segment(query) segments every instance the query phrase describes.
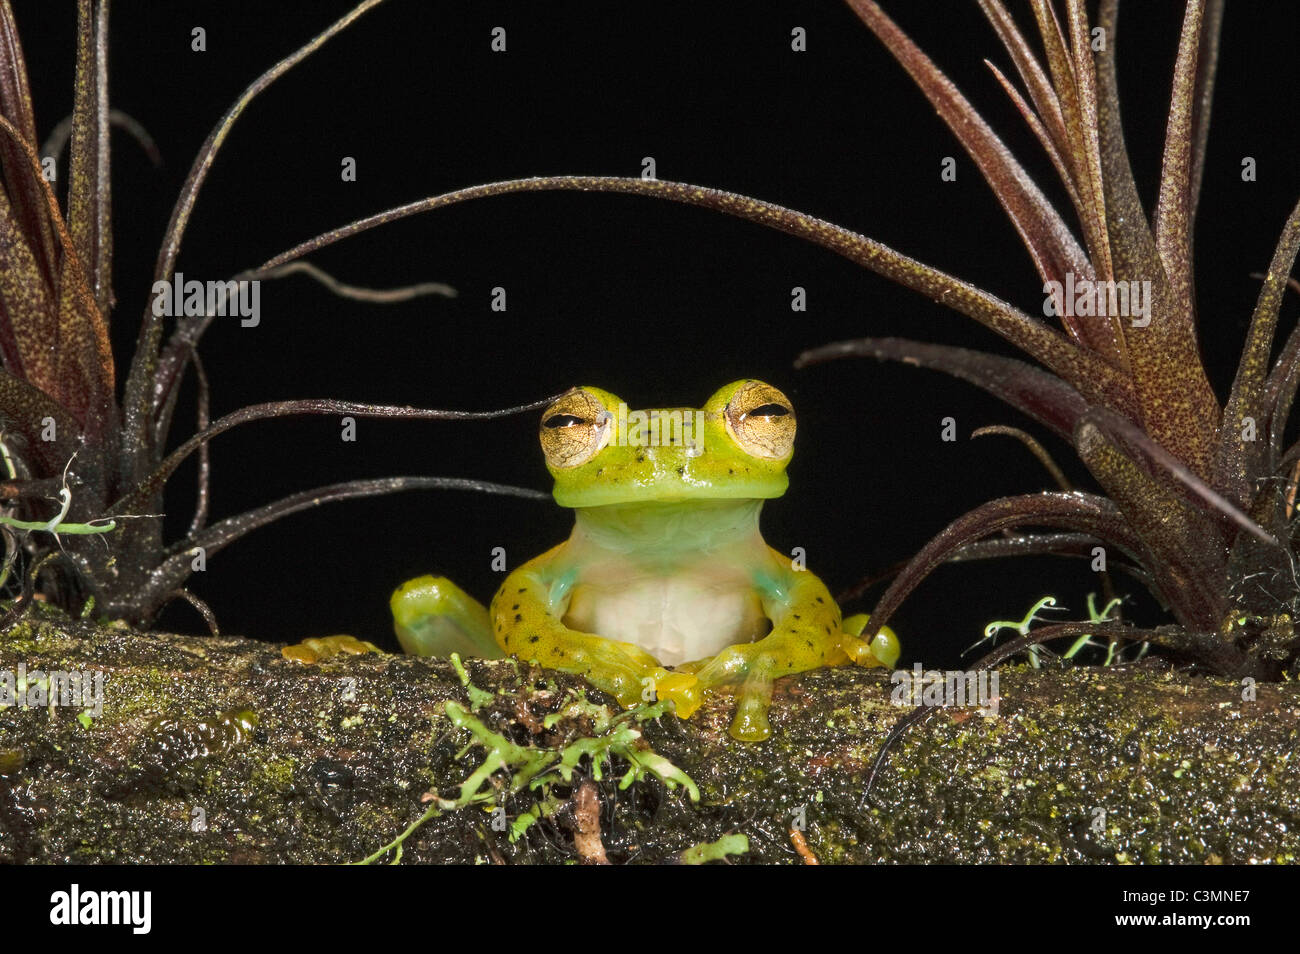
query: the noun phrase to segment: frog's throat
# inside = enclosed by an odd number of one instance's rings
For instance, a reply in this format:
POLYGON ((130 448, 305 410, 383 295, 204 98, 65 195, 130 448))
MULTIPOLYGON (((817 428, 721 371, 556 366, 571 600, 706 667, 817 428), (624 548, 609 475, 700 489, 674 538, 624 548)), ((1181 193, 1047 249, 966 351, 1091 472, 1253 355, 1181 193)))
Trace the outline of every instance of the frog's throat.
POLYGON ((573 540, 583 540, 601 548, 623 552, 634 551, 646 555, 656 551, 667 552, 699 551, 729 546, 758 536, 760 512, 764 501, 760 499, 715 499, 665 502, 648 502, 576 508, 573 540))

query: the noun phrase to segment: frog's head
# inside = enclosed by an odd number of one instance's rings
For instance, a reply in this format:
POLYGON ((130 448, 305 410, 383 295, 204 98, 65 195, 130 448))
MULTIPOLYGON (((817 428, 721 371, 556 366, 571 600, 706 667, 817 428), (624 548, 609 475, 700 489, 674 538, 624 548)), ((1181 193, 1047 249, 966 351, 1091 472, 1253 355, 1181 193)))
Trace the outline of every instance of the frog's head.
POLYGON ((676 408, 631 411, 619 397, 596 387, 579 387, 566 392, 543 413, 539 436, 549 470, 555 479, 554 497, 561 506, 576 508, 632 503, 734 498, 757 499, 780 497, 789 483, 785 471, 791 457, 796 425, 793 409, 787 397, 773 386, 747 378, 720 388, 700 409, 676 408))

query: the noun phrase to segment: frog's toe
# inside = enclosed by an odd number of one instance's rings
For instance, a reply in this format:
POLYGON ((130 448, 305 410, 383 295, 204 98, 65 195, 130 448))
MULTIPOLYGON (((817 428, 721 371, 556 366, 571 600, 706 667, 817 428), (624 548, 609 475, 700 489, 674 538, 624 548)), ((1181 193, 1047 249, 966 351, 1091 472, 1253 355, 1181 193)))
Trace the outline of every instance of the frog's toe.
POLYGON ((639 671, 608 666, 598 671, 589 671, 581 673, 591 684, 616 698, 622 708, 631 708, 643 702, 644 691, 643 678, 639 671))
POLYGON ((285 659, 307 664, 315 663, 339 654, 383 653, 380 649, 368 641, 359 640, 350 635, 342 634, 323 637, 309 638, 298 643, 282 647, 281 654, 285 659))
POLYGON ((762 658, 760 644, 755 643, 729 645, 707 661, 697 671, 701 686, 707 690, 723 685, 737 682, 749 672, 756 661, 762 658))
POLYGON ((768 717, 772 694, 772 678, 766 666, 754 665, 746 677, 740 692, 735 715, 730 728, 731 736, 741 741, 756 742, 767 740, 771 733, 768 717))
POLYGON ((743 679, 739 693, 736 710, 730 729, 731 736, 741 741, 756 742, 766 740, 771 734, 768 713, 771 702, 773 680, 780 671, 775 654, 763 651, 761 643, 739 644, 725 648, 699 671, 699 688, 704 691, 743 679))
POLYGON ((896 664, 901 652, 901 644, 896 635, 888 626, 882 627, 870 641, 859 638, 869 621, 869 614, 856 614, 845 619, 841 626, 843 633, 841 644, 842 649, 855 664, 867 667, 880 666, 891 668, 896 664))
POLYGON ((694 674, 678 671, 670 672, 660 669, 654 676, 656 696, 659 700, 673 700, 675 713, 682 718, 689 718, 703 703, 704 693, 698 679, 694 674))

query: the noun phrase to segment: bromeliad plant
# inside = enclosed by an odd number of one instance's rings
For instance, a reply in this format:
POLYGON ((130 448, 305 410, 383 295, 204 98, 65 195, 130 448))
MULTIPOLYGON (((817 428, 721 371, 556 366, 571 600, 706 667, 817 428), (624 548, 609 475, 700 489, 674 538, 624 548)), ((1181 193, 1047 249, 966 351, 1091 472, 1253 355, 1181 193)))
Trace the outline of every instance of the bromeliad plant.
MULTIPOLYGON (((109 109, 107 90, 108 0, 79 0, 74 112, 71 120, 66 208, 61 209, 42 167, 59 149, 37 151, 35 118, 16 24, 8 0, 0 2, 0 377, 0 449, 6 473, 0 477, 0 530, 6 547, 5 576, 21 551, 28 556, 27 586, 68 609, 81 611, 91 599, 99 614, 147 625, 167 601, 182 596, 213 617, 182 585, 198 562, 257 527, 299 510, 332 501, 411 489, 462 488, 542 498, 539 492, 474 481, 434 477, 398 477, 342 482, 295 495, 208 526, 207 522, 209 477, 208 444, 217 434, 251 421, 297 413, 419 419, 485 418, 520 411, 462 412, 379 406, 320 399, 252 405, 211 423, 208 419, 207 377, 194 349, 213 316, 181 319, 165 343, 163 318, 147 308, 119 406, 108 328, 113 297, 109 137, 110 122, 132 123, 109 109), (163 491, 177 467, 197 453, 199 462, 199 500, 187 536, 170 544, 163 540, 163 491), (199 431, 168 454, 165 450, 185 370, 193 368, 199 387, 199 431)), ((380 1, 369 0, 257 79, 218 123, 196 159, 175 208, 159 254, 153 283, 171 283, 185 227, 214 156, 239 115, 257 94, 380 1)), ((304 263, 295 263, 343 294, 363 300, 393 300, 442 289, 423 285, 389 293, 342 287, 304 263)), ((283 273, 260 273, 243 279, 275 277, 283 273)))
MULTIPOLYGON (((1178 49, 1157 202, 1150 221, 1141 206, 1122 137, 1115 67, 1117 0, 1102 0, 1095 31, 1080 0, 1066 2, 1064 30, 1047 0, 1032 4, 1047 63, 1044 69, 1000 0, 980 0, 1028 91, 1028 102, 995 66, 994 73, 1036 135, 1065 184, 1080 224, 1082 246, 994 134, 940 71, 868 0, 849 2, 906 68, 974 159, 1022 237, 1065 325, 1065 336, 1019 311, 982 319, 1049 369, 987 354, 903 340, 869 339, 828 346, 801 356, 802 364, 850 354, 905 360, 956 375, 994 394, 1069 440, 1107 496, 1076 492, 1044 493, 993 500, 958 519, 918 553, 879 600, 875 618, 886 621, 906 594, 943 560, 977 554, 983 539, 989 555, 1090 552, 1099 543, 1118 549, 1176 619, 1177 627, 1144 635, 1227 675, 1275 678, 1297 659, 1300 595, 1293 513, 1300 468, 1300 445, 1284 447, 1284 430, 1300 376, 1300 330, 1294 331, 1270 368, 1279 310, 1300 243, 1300 204, 1289 216, 1262 286, 1228 402, 1220 408, 1199 357, 1192 261, 1193 225, 1204 165, 1222 0, 1188 0, 1178 49), (1138 318, 1116 315, 1113 307, 1073 317, 1061 289, 1112 284, 1150 288, 1149 308, 1138 318), (1069 533, 989 538, 1027 527, 1052 527, 1069 533)), ((1046 627, 1014 649, 1046 636, 1077 636, 1082 626, 1046 627)), ((967 299, 973 290, 944 275, 936 289, 967 299)))
POLYGON ((441 195, 375 215, 313 239, 265 263, 269 269, 374 226, 470 199, 527 191, 564 190, 620 192, 659 197, 723 212, 812 241, 974 319, 1020 348, 1038 364, 955 347, 898 339, 864 339, 827 346, 801 356, 800 365, 850 354, 900 360, 947 372, 985 389, 1068 440, 1105 493, 1043 492, 992 500, 955 521, 911 560, 877 602, 872 619, 882 625, 927 574, 949 559, 1041 553, 1088 554, 1098 545, 1116 550, 1170 611, 1177 625, 1141 632, 1118 624, 1078 623, 1045 627, 997 651, 997 659, 1033 643, 1090 632, 1157 642, 1224 674, 1276 678, 1297 660, 1300 595, 1294 511, 1300 468, 1300 444, 1284 447, 1284 429, 1300 379, 1300 329, 1292 333, 1275 362, 1271 360, 1279 310, 1300 242, 1300 205, 1289 216, 1262 286, 1228 402, 1220 407, 1200 359, 1192 262, 1193 227, 1205 156, 1223 0, 1188 0, 1178 46, 1157 201, 1152 217, 1141 206, 1122 134, 1116 76, 1117 0, 1102 0, 1095 29, 1081 0, 1064 0, 1063 18, 1049 0, 1031 3, 1045 55, 1041 61, 1001 0, 978 0, 1025 84, 1027 99, 998 69, 993 70, 1056 167, 1075 209, 1081 241, 959 90, 872 0, 847 2, 911 75, 978 166, 1018 231, 1063 321, 1063 331, 953 276, 830 222, 756 199, 682 183, 603 177, 552 177, 492 183, 441 195), (1141 317, 1071 314, 1064 290, 1090 286, 1150 289, 1141 317))

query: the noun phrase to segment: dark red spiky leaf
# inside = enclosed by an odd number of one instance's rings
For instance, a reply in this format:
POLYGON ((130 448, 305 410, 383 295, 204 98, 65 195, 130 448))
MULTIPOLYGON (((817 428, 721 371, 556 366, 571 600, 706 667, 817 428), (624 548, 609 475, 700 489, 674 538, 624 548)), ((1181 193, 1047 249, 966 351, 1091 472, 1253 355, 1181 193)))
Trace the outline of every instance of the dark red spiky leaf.
POLYGON ((109 114, 107 83, 108 33, 108 0, 78 0, 78 29, 73 116, 70 149, 67 225, 97 309, 105 317, 112 309, 111 270, 112 255, 109 114))
MULTIPOLYGON (((21 150, 6 137, 0 139, 0 176, 22 233, 31 240, 40 271, 47 284, 53 284, 56 258, 54 230, 50 222, 43 192, 21 150)), ((0 0, 0 114, 9 120, 21 136, 34 143, 36 139, 36 126, 33 106, 20 38, 9 0, 0 0)))
POLYGON ((980 387, 1070 440, 1076 424, 1088 405, 1076 390, 1051 373, 1022 361, 974 350, 896 338, 867 338, 831 344, 803 352, 796 361, 796 368, 841 357, 873 357, 883 360, 892 360, 945 372, 980 387))
POLYGON ((596 176, 559 176, 494 182, 434 196, 361 219, 308 240, 268 260, 249 275, 277 267, 361 232, 414 215, 477 199, 505 195, 556 190, 625 193, 666 199, 731 215, 812 242, 972 318, 1011 341, 1078 390, 1087 400, 1135 417, 1141 412, 1127 378, 1102 358, 1078 346, 1060 332, 989 293, 860 234, 810 215, 751 197, 700 186, 663 180, 596 176))
MULTIPOLYGON (((1079 278, 1094 278, 1092 266, 1059 214, 989 126, 954 85, 873 0, 847 0, 850 6, 912 77, 979 168, 1020 235, 1043 280, 1063 282, 1068 272, 1079 278)), ((1089 342, 1095 351, 1115 365, 1121 356, 1106 350, 1106 340, 1090 334, 1089 323, 1065 317, 1066 326, 1075 337, 1089 342)))
POLYGON ((1228 554, 1221 525, 1193 506, 1166 485, 1148 475, 1101 427, 1085 417, 1076 431, 1075 445, 1080 457, 1122 511, 1131 530, 1141 539, 1146 556, 1141 562, 1152 574, 1158 595, 1180 623, 1190 629, 1216 631, 1226 614, 1225 569, 1228 554))
POLYGON ((1072 493, 1050 492, 1002 498, 988 502, 958 518, 926 544, 897 576, 871 612, 871 627, 884 626, 907 595, 935 569, 968 544, 1004 530, 1034 526, 1058 528, 1086 533, 1118 548, 1137 562, 1145 562, 1146 550, 1115 504, 1103 497, 1078 491, 1072 493))
POLYGON ((1288 279, 1300 249, 1300 205, 1299 201, 1287 219, 1259 294, 1220 429, 1216 461, 1216 481, 1234 502, 1243 507, 1255 496, 1255 481, 1272 473, 1270 454, 1284 427, 1290 399, 1286 392, 1294 393, 1294 352, 1289 353, 1290 341, 1279 362, 1280 375, 1269 382, 1269 366, 1280 308, 1288 286, 1288 279), (1274 420, 1280 410, 1282 418, 1274 420))
POLYGON ((1135 418, 1159 444, 1187 463, 1198 476, 1210 480, 1220 410, 1201 363, 1195 328, 1195 312, 1180 304, 1179 292, 1171 283, 1139 198, 1124 138, 1119 103, 1115 61, 1117 0, 1102 0, 1098 21, 1105 38, 1104 47, 1095 53, 1098 133, 1107 218, 1115 280, 1150 282, 1151 322, 1140 327, 1129 324, 1125 331, 1134 383, 1142 409, 1140 418, 1135 418))

